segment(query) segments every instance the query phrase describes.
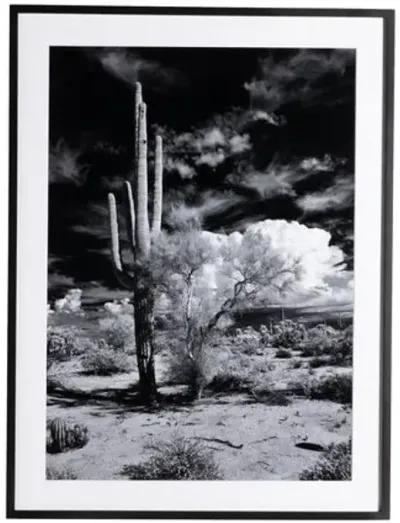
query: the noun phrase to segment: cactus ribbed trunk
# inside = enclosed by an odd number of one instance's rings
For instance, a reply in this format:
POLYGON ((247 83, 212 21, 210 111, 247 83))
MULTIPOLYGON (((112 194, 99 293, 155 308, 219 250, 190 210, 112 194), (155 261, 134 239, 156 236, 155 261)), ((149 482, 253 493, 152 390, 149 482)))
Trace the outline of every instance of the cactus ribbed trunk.
POLYGON ((140 392, 143 398, 148 402, 154 402, 157 397, 157 393, 154 363, 154 294, 149 277, 148 272, 145 268, 141 268, 135 273, 134 294, 134 305, 135 335, 140 392))
POLYGON ((146 113, 146 105, 142 102, 139 106, 139 120, 138 143, 138 150, 137 173, 135 173, 135 180, 136 184, 135 191, 136 198, 135 205, 137 210, 136 242, 137 253, 138 257, 146 258, 149 254, 150 248, 150 235, 148 213, 148 185, 147 162, 147 136, 146 113))
POLYGON ((160 136, 156 136, 155 159, 154 184, 153 208, 152 227, 152 234, 154 238, 159 234, 161 229, 162 207, 162 176, 163 172, 162 149, 162 140, 160 136))
POLYGON ((135 126, 133 182, 134 192, 129 181, 125 182, 126 194, 126 218, 128 241, 131 248, 134 260, 134 270, 132 275, 123 265, 120 249, 119 232, 116 200, 113 194, 109 193, 109 207, 112 257, 115 274, 120 284, 133 292, 132 300, 134 307, 135 333, 136 350, 139 376, 139 386, 142 397, 145 402, 152 402, 156 400, 157 393, 154 364, 154 291, 150 268, 151 258, 151 242, 156 240, 161 228, 162 204, 162 140, 160 136, 156 136, 155 167, 152 224, 152 235, 150 231, 148 208, 149 193, 148 188, 147 137, 146 104, 142 100, 141 85, 137 82, 135 94, 135 126))

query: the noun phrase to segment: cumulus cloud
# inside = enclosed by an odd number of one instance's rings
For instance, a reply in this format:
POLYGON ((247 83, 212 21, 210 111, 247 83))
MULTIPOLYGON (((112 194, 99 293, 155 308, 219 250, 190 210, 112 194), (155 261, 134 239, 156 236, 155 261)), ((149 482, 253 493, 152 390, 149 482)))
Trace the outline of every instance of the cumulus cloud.
POLYGON ((348 304, 352 304, 354 299, 354 276, 352 271, 341 271, 333 275, 329 275, 324 278, 324 285, 312 292, 307 293, 300 297, 303 305, 320 306, 348 304))
POLYGON ((251 116, 252 120, 257 121, 265 121, 270 124, 274 126, 282 126, 287 124, 287 122, 286 118, 282 115, 276 115, 278 114, 272 112, 270 113, 267 112, 262 110, 256 110, 251 112, 251 116))
MULTIPOLYGON (((243 233, 236 231, 230 234, 221 234, 205 231, 201 235, 208 240, 214 251, 221 251, 228 248, 240 249, 246 235, 253 234, 268 246, 268 255, 272 259, 276 257, 289 264, 295 260, 299 263, 299 278, 297 282, 283 299, 284 303, 288 305, 316 304, 351 303, 353 292, 352 284, 354 278, 351 272, 345 270, 343 252, 339 247, 331 245, 331 236, 326 230, 315 228, 310 228, 295 221, 291 222, 283 220, 266 220, 249 225, 243 233)), ((218 261, 207 265, 205 270, 203 285, 208 285, 210 289, 217 287, 220 276, 220 267, 218 261)))
POLYGON ((64 297, 59 299, 55 301, 54 307, 56 312, 72 313, 76 313, 81 311, 81 307, 82 289, 70 289, 64 297))
POLYGON ((251 102, 254 107, 262 108, 269 112, 277 110, 283 105, 293 101, 308 103, 314 103, 318 98, 321 102, 321 94, 325 93, 320 81, 325 75, 329 74, 337 78, 343 77, 347 66, 354 62, 355 53, 351 50, 335 50, 331 51, 319 50, 300 50, 290 56, 278 61, 272 55, 260 61, 258 76, 245 83, 244 87, 249 91, 251 102))
POLYGON ((213 169, 221 165, 227 160, 233 157, 237 157, 251 151, 252 147, 249 133, 244 129, 251 119, 249 111, 235 110, 222 114, 215 115, 209 120, 194 130, 177 133, 170 129, 157 127, 157 132, 164 137, 166 158, 166 171, 175 171, 184 179, 191 178, 198 174, 196 167, 207 166, 213 169))
POLYGON ((165 163, 165 167, 166 171, 176 171, 182 179, 190 179, 196 176, 196 170, 190 165, 182 160, 168 157, 165 163))
POLYGON ((323 190, 306 194, 298 199, 296 203, 305 213, 313 213, 330 210, 342 210, 350 207, 353 205, 354 197, 354 181, 352 175, 341 175, 336 177, 334 183, 330 186, 323 190))
POLYGON ((239 154, 246 151, 250 149, 251 147, 248 134, 243 134, 245 135, 236 135, 231 137, 229 141, 230 147, 231 152, 234 154, 239 154))
POLYGON ((54 288, 61 287, 59 288, 66 287, 70 287, 75 285, 75 281, 73 277, 61 273, 55 272, 51 272, 48 276, 48 287, 52 289, 54 288))
POLYGON ((309 157, 303 159, 300 163, 300 168, 306 171, 317 172, 317 171, 326 172, 331 172, 339 165, 344 165, 346 162, 346 160, 342 158, 334 160, 331 155, 325 154, 323 158, 309 157))
POLYGON ((196 165, 207 165, 212 168, 216 168, 219 164, 223 163, 226 157, 224 151, 220 150, 212 151, 202 153, 196 160, 196 165))
POLYGON ((225 146, 225 137, 221 130, 215 127, 205 130, 204 133, 199 136, 194 140, 193 144, 195 148, 201 151, 204 148, 211 148, 219 146, 225 146))

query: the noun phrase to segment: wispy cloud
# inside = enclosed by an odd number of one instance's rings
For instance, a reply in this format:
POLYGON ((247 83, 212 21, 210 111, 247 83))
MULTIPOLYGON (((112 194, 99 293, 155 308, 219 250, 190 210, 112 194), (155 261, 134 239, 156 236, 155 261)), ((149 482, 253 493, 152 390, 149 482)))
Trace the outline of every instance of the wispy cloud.
POLYGON ((255 110, 251 112, 251 116, 252 120, 257 121, 265 121, 270 124, 278 127, 284 125, 286 125, 287 121, 285 117, 272 112, 268 113, 267 111, 261 110, 255 110))
POLYGON ((164 136, 166 156, 167 160, 165 165, 166 171, 176 171, 184 179, 190 179, 198 174, 198 167, 205 166, 215 169, 233 156, 237 157, 251 151, 252 147, 249 133, 245 129, 251 120, 250 115, 247 111, 232 111, 222 115, 216 115, 209 121, 195 129, 181 133, 176 133, 172 129, 158 128, 158 132, 164 136))
POLYGON ((90 166, 82 162, 82 155, 80 150, 70 147, 64 139, 59 139, 55 145, 50 149, 49 160, 49 183, 70 183, 79 186, 85 183, 90 166))
POLYGON ((352 175, 341 175, 337 177, 332 185, 323 190, 310 193, 299 198, 296 203, 305 213, 312 213, 325 212, 329 210, 342 210, 350 207, 353 205, 354 193, 354 181, 352 175))
POLYGON ((210 216, 214 216, 225 212, 229 209, 243 201, 242 197, 228 190, 221 192, 209 190, 203 192, 197 204, 187 204, 183 198, 178 201, 170 203, 166 213, 166 220, 170 227, 178 229, 188 223, 196 223, 200 224, 210 216))
POLYGON ((108 48, 97 51, 96 56, 106 71, 130 85, 134 85, 135 82, 141 81, 151 85, 154 90, 162 90, 166 88, 184 83, 185 81, 183 74, 179 71, 173 68, 168 67, 154 60, 145 59, 137 53, 121 48, 108 48))
POLYGON ((334 174, 335 170, 346 163, 346 160, 342 158, 334 158, 330 155, 326 154, 321 158, 313 157, 308 157, 293 161, 287 164, 279 164, 276 162, 272 162, 265 171, 261 172, 256 170, 252 170, 250 165, 245 172, 239 173, 232 173, 227 178, 227 183, 234 187, 248 189, 254 191, 261 199, 270 199, 280 196, 289 196, 295 198, 297 197, 296 184, 318 173, 324 175, 329 173, 334 174))
POLYGON ((275 111, 283 105, 294 101, 306 103, 312 103, 317 100, 321 103, 321 95, 325 89, 320 80, 326 75, 331 75, 335 78, 341 78, 345 73, 347 66, 353 62, 355 56, 353 50, 335 50, 331 51, 319 50, 301 50, 286 58, 278 61, 272 55, 261 60, 259 66, 259 74, 250 81, 245 83, 244 87, 249 91, 252 106, 264 109, 268 111, 275 111))

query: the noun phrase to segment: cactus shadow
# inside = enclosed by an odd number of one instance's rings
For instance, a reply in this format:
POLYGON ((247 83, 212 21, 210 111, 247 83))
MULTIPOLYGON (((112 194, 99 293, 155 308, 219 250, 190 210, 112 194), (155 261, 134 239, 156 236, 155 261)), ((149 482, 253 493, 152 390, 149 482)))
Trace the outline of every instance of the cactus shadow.
POLYGON ((133 385, 128 388, 111 389, 107 388, 100 388, 89 390, 59 386, 48 391, 47 400, 47 405, 68 409, 82 407, 96 407, 95 415, 99 416, 99 408, 101 412, 118 415, 137 412, 158 412, 162 411, 175 412, 179 411, 190 406, 194 403, 193 398, 185 392, 167 393, 159 393, 157 400, 150 404, 143 401, 137 385, 133 385))

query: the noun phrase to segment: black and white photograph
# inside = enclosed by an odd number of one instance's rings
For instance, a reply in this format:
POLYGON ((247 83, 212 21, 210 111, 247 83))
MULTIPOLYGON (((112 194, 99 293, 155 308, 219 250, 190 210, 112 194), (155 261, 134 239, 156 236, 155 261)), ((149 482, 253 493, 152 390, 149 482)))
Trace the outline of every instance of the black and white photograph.
POLYGON ((50 52, 50 96, 46 474, 48 479, 217 480, 351 480, 354 162, 355 52, 349 49, 52 48, 50 52))
POLYGON ((394 18, 391 10, 80 6, 17 6, 10 10, 10 193, 8 323, 8 392, 7 515, 14 518, 375 519, 389 515, 391 287, 394 18))

